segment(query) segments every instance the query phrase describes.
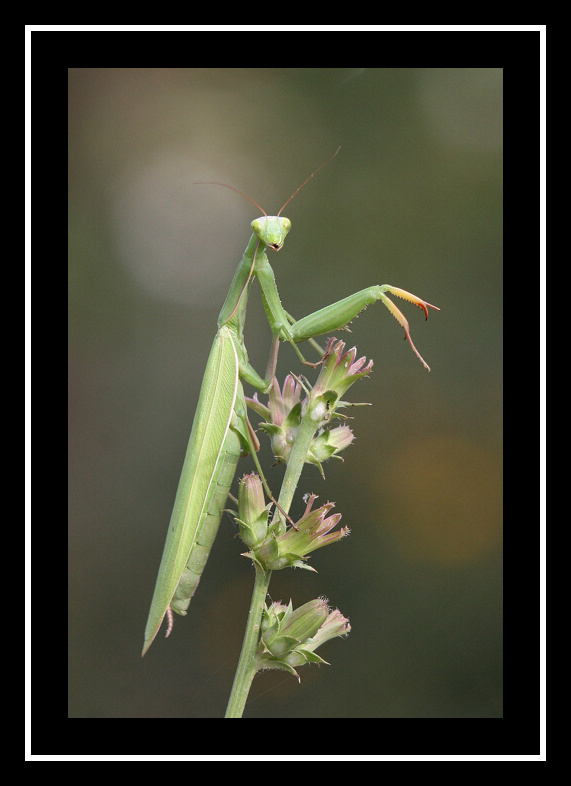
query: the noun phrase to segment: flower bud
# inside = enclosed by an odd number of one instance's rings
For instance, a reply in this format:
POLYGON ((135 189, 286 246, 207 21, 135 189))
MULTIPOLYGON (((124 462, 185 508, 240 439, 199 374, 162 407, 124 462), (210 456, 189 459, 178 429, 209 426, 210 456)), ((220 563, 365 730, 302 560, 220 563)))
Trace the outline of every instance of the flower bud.
POLYGON ((338 454, 351 444, 354 439, 354 434, 348 426, 342 425, 331 429, 325 429, 318 434, 313 440, 307 458, 307 462, 317 464, 323 476, 321 464, 328 459, 334 457, 341 458, 338 454))
POLYGON ((337 610, 332 611, 328 608, 326 599, 318 598, 307 603, 293 611, 291 600, 287 607, 280 603, 275 603, 264 609, 260 641, 258 647, 258 669, 278 669, 285 670, 299 678, 295 668, 310 662, 328 664, 314 651, 322 644, 334 637, 345 635, 350 631, 349 621, 337 610))
POLYGON ((240 482, 238 497, 238 520, 240 536, 248 547, 254 548, 266 538, 269 506, 266 507, 262 482, 257 474, 253 473, 243 477, 240 482))
POLYGON ((357 350, 355 346, 343 354, 345 343, 341 341, 335 343, 335 339, 331 339, 327 347, 320 374, 312 392, 316 395, 329 391, 334 391, 338 400, 356 380, 369 375, 373 366, 373 360, 369 361, 367 365, 365 356, 355 361, 357 350))
POLYGON ((347 527, 332 531, 341 519, 341 514, 328 515, 334 504, 328 503, 317 509, 312 511, 313 502, 317 499, 316 495, 311 495, 308 500, 305 512, 301 519, 293 526, 289 527, 285 532, 269 531, 268 535, 263 542, 259 542, 248 555, 266 570, 278 570, 288 567, 298 567, 313 571, 314 569, 305 564, 309 553, 322 547, 338 541, 350 532, 347 527))

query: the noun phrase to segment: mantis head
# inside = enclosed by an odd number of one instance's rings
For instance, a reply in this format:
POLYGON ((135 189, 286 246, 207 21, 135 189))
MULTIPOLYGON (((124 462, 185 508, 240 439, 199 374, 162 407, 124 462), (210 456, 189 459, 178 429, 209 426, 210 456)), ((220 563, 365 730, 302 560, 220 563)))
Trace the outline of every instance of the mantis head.
POLYGON ((265 215, 255 220, 251 223, 252 230, 263 243, 278 252, 283 246, 285 238, 291 227, 291 222, 288 218, 277 216, 269 216, 265 215))

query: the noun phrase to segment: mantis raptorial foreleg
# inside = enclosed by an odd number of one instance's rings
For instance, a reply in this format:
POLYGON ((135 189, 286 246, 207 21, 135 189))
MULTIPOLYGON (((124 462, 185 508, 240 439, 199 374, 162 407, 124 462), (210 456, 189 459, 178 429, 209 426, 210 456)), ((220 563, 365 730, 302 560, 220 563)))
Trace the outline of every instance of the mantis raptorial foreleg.
POLYGON ((387 292, 410 302, 422 309, 428 319, 428 308, 440 309, 407 291, 387 284, 371 286, 291 323, 289 316, 282 307, 276 285, 273 271, 269 263, 259 265, 257 273, 268 318, 270 325, 282 341, 288 341, 302 362, 307 363, 296 345, 300 342, 345 328, 363 309, 379 300, 385 305, 403 328, 407 339, 415 353, 427 370, 431 370, 416 348, 411 338, 408 320, 387 296, 387 292))
POLYGON ((300 342, 314 336, 335 331, 345 326, 363 309, 379 300, 383 303, 397 320, 405 332, 405 337, 409 342, 413 350, 428 371, 430 369, 416 348, 411 338, 408 320, 390 299, 386 296, 387 292, 410 302, 422 309, 428 320, 428 307, 439 311, 439 308, 402 289, 385 284, 373 286, 356 293, 295 322, 291 329, 291 337, 294 342, 300 342))

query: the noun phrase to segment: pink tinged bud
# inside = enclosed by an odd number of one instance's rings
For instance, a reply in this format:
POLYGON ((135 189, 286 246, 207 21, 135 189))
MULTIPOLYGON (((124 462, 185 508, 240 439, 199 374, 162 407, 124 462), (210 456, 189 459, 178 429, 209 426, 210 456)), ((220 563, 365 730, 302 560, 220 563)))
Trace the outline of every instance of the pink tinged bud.
POLYGON ((332 429, 322 431, 312 442, 309 454, 307 458, 308 463, 312 463, 317 465, 321 470, 321 463, 332 457, 341 458, 338 454, 350 445, 354 439, 354 434, 348 426, 342 425, 332 429))
POLYGON ((301 387, 290 374, 285 379, 282 391, 276 378, 274 377, 269 395, 269 409, 270 415, 269 422, 277 426, 281 426, 292 410, 300 401, 301 387))
POLYGON ((314 638, 312 643, 313 649, 319 646, 329 639, 336 637, 346 635, 350 632, 351 628, 348 618, 347 620, 337 608, 334 611, 330 612, 327 618, 314 638))
POLYGON ((328 664, 315 651, 319 646, 334 637, 345 635, 350 631, 349 621, 337 610, 330 611, 326 599, 319 598, 305 604, 294 611, 290 602, 287 608, 280 604, 275 604, 265 609, 262 624, 262 633, 258 650, 258 669, 279 669, 287 671, 300 679, 295 668, 308 663, 328 664))
POLYGON ((291 411, 296 404, 299 403, 301 395, 301 385, 295 380, 291 374, 288 374, 285 380, 283 388, 283 397, 284 407, 287 412, 291 411))
POLYGON ((314 389, 316 393, 333 390, 340 398, 355 381, 369 374, 373 366, 372 359, 367 364, 365 356, 355 360, 357 351, 355 346, 343 354, 345 346, 344 342, 331 340, 328 345, 321 372, 314 389))
POLYGON ((267 537, 268 506, 266 506, 263 488, 260 478, 257 474, 253 473, 243 477, 240 483, 238 495, 238 520, 241 538, 248 547, 254 548, 267 537))
POLYGON ((354 433, 348 426, 342 425, 329 430, 329 444, 335 448, 335 453, 339 453, 354 442, 354 433))
POLYGON ((269 395, 270 423, 280 426, 285 418, 284 405, 281 391, 277 379, 274 377, 269 395))
POLYGON ((341 514, 337 513, 328 515, 335 504, 328 503, 315 510, 311 509, 317 495, 310 495, 303 517, 295 525, 290 527, 282 534, 270 531, 264 541, 255 546, 248 555, 266 570, 278 570, 288 567, 296 567, 312 570, 305 562, 311 552, 337 541, 349 534, 349 528, 345 527, 337 530, 335 528, 341 519, 341 514))
POLYGON ((265 502, 262 482, 256 473, 252 473, 243 476, 239 488, 239 513, 240 517, 246 520, 256 519, 265 509, 265 502))

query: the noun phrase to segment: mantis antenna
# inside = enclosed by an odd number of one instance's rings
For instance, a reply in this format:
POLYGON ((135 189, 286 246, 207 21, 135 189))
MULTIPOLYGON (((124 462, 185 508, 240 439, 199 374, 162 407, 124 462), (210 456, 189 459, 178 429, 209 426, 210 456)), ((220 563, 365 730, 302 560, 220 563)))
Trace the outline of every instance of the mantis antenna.
POLYGON ((315 170, 309 176, 293 193, 289 198, 284 204, 280 210, 277 215, 279 217, 284 209, 292 200, 296 195, 307 183, 311 179, 323 168, 327 165, 336 157, 342 147, 340 145, 335 152, 328 160, 323 163, 315 170))
MULTIPOLYGON (((310 174, 296 190, 292 194, 282 206, 277 215, 278 218, 284 209, 304 186, 323 168, 327 165, 336 157, 342 147, 340 145, 333 155, 310 174)), ((246 194, 235 187, 226 183, 218 181, 195 181, 194 184, 209 184, 222 186, 234 191, 246 199, 260 210, 263 215, 267 217, 266 211, 256 202, 246 194)))

